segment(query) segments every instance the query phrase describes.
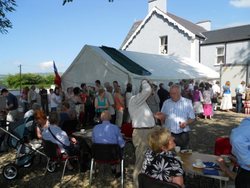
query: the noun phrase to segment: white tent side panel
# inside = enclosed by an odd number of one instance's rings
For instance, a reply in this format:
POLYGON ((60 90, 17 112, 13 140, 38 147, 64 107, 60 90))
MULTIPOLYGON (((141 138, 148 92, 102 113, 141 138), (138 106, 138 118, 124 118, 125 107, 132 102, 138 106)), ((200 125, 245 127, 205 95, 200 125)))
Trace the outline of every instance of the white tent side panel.
POLYGON ((65 90, 69 87, 79 87, 81 83, 87 83, 85 84, 94 86, 95 80, 99 80, 103 83, 105 82, 109 82, 112 84, 113 81, 116 80, 120 83, 124 83, 125 85, 125 80, 127 83, 128 78, 128 74, 119 69, 112 65, 112 63, 108 62, 102 55, 86 45, 81 51, 70 66, 65 72, 62 76, 62 84, 63 90, 65 90))

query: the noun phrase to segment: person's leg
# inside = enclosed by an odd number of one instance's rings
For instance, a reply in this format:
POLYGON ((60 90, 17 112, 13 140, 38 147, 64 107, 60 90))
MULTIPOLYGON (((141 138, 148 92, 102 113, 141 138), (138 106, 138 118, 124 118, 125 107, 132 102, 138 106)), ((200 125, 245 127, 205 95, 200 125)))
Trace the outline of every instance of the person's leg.
POLYGON ((182 148, 184 149, 188 149, 189 147, 189 143, 190 137, 189 136, 189 132, 183 132, 181 135, 182 144, 182 148))
POLYGON ((181 149, 187 149, 189 146, 189 134, 188 132, 184 132, 179 134, 173 134, 172 132, 172 136, 174 136, 176 145, 181 147, 181 149))
POLYGON ((116 111, 116 123, 115 124, 119 126, 120 127, 121 127, 123 119, 123 111, 117 110, 116 111))
POLYGON ((139 187, 138 182, 138 174, 140 173, 144 159, 144 155, 148 147, 148 143, 147 139, 148 137, 148 133, 153 129, 134 129, 132 137, 132 139, 135 149, 135 162, 133 174, 133 184, 134 188, 138 188, 139 187))
POLYGON ((115 124, 116 115, 114 114, 112 115, 111 116, 111 121, 109 121, 113 124, 115 124))
POLYGON ((242 103, 242 96, 240 95, 236 95, 236 111, 237 113, 241 113, 242 103))

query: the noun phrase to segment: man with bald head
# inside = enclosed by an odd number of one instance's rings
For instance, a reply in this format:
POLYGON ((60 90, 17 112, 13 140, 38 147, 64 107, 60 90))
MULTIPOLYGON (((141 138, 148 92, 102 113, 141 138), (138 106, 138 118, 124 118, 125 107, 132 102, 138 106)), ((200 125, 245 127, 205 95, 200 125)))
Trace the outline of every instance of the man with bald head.
POLYGON ((122 149, 125 145, 125 142, 121 134, 121 132, 117 125, 110 123, 111 116, 108 110, 106 110, 101 113, 101 119, 102 123, 97 125, 93 128, 92 137, 92 141, 93 143, 108 144, 119 144, 122 149))
POLYGON ((175 137, 175 141, 176 145, 181 147, 181 149, 185 149, 188 148, 189 142, 189 132, 190 130, 189 125, 194 121, 195 117, 194 110, 193 111, 192 101, 188 99, 181 96, 181 90, 179 85, 172 85, 170 89, 170 97, 172 97, 164 102, 162 107, 161 112, 156 113, 156 118, 158 118, 162 120, 164 126, 170 130, 173 137, 174 136, 175 137))
MULTIPOLYGON (((102 123, 95 126, 92 133, 92 141, 93 143, 106 144, 119 144, 119 145, 122 149, 125 145, 125 142, 121 134, 121 132, 117 125, 110 123, 111 117, 111 116, 108 110, 106 110, 102 112, 100 117, 102 122, 102 123)), ((117 166, 111 166, 113 172, 117 178, 120 177, 121 174, 119 165, 115 165, 117 166)))

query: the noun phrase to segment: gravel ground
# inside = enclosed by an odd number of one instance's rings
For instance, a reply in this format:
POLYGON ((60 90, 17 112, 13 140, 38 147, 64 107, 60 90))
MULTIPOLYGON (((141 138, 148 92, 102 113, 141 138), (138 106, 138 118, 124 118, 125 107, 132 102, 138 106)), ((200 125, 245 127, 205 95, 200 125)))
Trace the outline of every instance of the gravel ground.
MULTIPOLYGON (((226 136, 230 134, 232 128, 236 127, 243 118, 248 116, 244 114, 239 114, 232 112, 223 112, 217 111, 214 116, 211 120, 198 119, 191 127, 192 129, 190 137, 190 145, 193 151, 198 151, 200 152, 213 154, 214 150, 214 142, 217 137, 222 136, 226 136)), ((44 174, 46 163, 46 159, 37 155, 32 166, 28 168, 20 168, 18 178, 14 180, 10 181, 5 180, 2 175, 2 171, 3 167, 9 163, 14 162, 15 154, 15 150, 11 150, 8 152, 0 154, 0 187, 6 187, 25 188, 23 187, 36 188, 41 187, 43 188, 60 187, 60 181, 62 170, 62 165, 58 168, 56 172, 44 174)), ((66 173, 61 187, 89 187, 88 178, 89 180, 89 170, 85 173, 80 173, 76 170, 72 171, 67 171, 66 169, 66 173)), ((125 149, 125 171, 126 169, 125 182, 124 187, 128 188, 132 187, 132 180, 133 164, 135 160, 133 146, 131 143, 128 143, 125 149)), ((116 179, 110 176, 110 171, 107 167, 103 169, 99 169, 103 172, 93 180, 93 185, 92 187, 96 188, 115 187, 119 187, 120 179, 116 179)), ((195 187, 203 187, 205 186, 198 185, 195 187)))

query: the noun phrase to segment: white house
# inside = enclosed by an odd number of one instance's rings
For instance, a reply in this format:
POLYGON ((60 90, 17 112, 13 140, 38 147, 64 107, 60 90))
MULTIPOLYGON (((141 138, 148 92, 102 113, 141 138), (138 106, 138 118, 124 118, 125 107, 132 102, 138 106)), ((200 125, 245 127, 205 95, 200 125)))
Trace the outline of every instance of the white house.
POLYGON ((250 71, 249 73, 250 55, 250 25, 245 25, 241 26, 215 30, 202 33, 207 39, 200 44, 200 53, 201 55, 200 62, 205 65, 215 70, 220 73, 221 77, 221 82, 223 85, 228 79, 231 83, 232 87, 233 94, 234 93, 235 87, 243 80, 249 83, 250 71))
POLYGON ((250 25, 246 25, 218 30, 211 30, 211 25, 210 21, 200 22, 196 24, 172 14, 167 11, 167 0, 148 0, 148 13, 142 21, 135 22, 126 37, 121 46, 121 50, 135 51, 156 54, 166 54, 184 57, 188 57, 221 73, 221 82, 222 84, 229 79, 234 87, 238 85, 242 79, 248 83, 250 74, 248 66, 250 63, 250 25))
POLYGON ((146 53, 161 54, 175 55, 176 56, 187 57, 197 61, 199 61, 199 45, 201 41, 205 40, 205 36, 201 33, 206 31, 210 26, 210 22, 208 21, 197 24, 197 25, 177 16, 167 12, 167 0, 148 0, 148 13, 146 17, 141 21, 135 22, 129 32, 121 46, 121 50, 133 51, 137 51, 146 53))

